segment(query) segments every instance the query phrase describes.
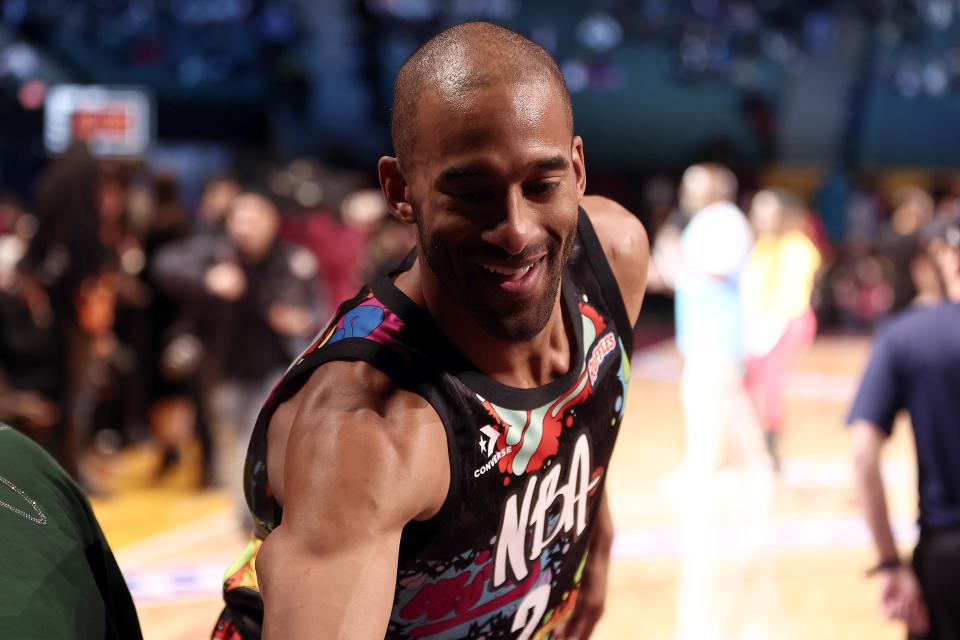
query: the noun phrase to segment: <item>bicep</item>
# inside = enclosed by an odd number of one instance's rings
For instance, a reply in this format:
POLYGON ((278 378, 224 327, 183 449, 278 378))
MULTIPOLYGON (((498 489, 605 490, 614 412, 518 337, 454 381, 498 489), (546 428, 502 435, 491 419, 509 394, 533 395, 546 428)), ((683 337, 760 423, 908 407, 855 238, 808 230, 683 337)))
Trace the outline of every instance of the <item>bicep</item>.
MULTIPOLYGON (((264 638, 310 637, 323 628, 325 637, 360 638, 382 637, 386 628, 393 592, 400 537, 404 523, 414 511, 403 507, 410 499, 391 491, 376 469, 391 466, 391 453, 375 450, 377 443, 361 442, 363 436, 344 437, 333 434, 327 443, 298 442, 291 436, 285 468, 285 500, 282 524, 268 536, 258 556, 257 568, 264 605, 264 638), (360 458, 360 451, 367 454, 367 465, 360 458)), ((363 425, 353 425, 360 432, 363 425)))
POLYGON ((442 429, 418 402, 400 399, 384 411, 360 410, 341 411, 334 406, 340 399, 323 396, 321 401, 309 401, 298 412, 287 443, 283 471, 285 495, 282 524, 266 539, 258 557, 257 566, 265 611, 265 637, 309 637, 322 627, 332 637, 359 638, 383 637, 393 599, 400 540, 404 525, 443 501, 436 490, 449 475, 448 468, 426 459, 429 453, 446 446, 442 429))

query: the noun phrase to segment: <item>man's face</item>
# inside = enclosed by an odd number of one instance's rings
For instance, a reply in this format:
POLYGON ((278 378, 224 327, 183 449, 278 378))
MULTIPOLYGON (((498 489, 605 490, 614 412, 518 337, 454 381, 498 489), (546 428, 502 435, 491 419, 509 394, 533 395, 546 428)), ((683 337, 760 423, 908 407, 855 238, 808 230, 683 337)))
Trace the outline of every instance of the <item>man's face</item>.
POLYGON ((421 98, 418 109, 415 148, 404 169, 410 188, 410 200, 417 217, 420 253, 451 303, 463 306, 489 334, 499 339, 516 342, 528 340, 543 330, 554 308, 563 270, 573 244, 584 181, 582 143, 572 135, 566 114, 554 88, 544 81, 482 88, 467 98, 454 102, 430 93, 421 98))

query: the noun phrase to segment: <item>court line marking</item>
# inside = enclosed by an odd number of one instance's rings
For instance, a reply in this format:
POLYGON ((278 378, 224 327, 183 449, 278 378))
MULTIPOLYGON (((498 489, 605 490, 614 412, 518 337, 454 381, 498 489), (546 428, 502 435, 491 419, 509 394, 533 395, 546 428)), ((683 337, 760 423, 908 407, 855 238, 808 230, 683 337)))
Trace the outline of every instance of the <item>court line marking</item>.
MULTIPOLYGON (((857 388, 860 376, 840 374, 826 374, 800 370, 793 370, 789 376, 786 391, 789 396, 842 401, 847 402, 852 400, 857 388)), ((636 352, 631 360, 632 377, 658 382, 671 383, 680 383, 683 366, 683 360, 674 346, 653 348, 636 352)))
MULTIPOLYGON (((796 552, 868 548, 871 540, 867 526, 862 518, 861 517, 833 518, 802 519, 746 523, 740 526, 705 526, 701 520, 685 529, 682 525, 629 531, 615 535, 612 556, 617 562, 630 563, 651 559, 683 555, 687 541, 694 537, 700 551, 706 548, 719 554, 754 552, 796 552)), ((917 524, 911 520, 899 520, 892 525, 897 545, 913 545, 917 536, 917 524)))
MULTIPOLYGON (((801 519, 746 523, 740 526, 704 527, 701 522, 687 530, 681 525, 667 526, 621 532, 616 535, 613 548, 613 560, 621 565, 667 558, 682 558, 692 536, 697 549, 702 552, 705 548, 718 554, 804 552, 828 550, 869 549, 869 533, 863 519, 852 517, 801 519)), ((165 566, 138 569, 128 563, 124 572, 129 588, 138 606, 164 606, 184 602, 215 599, 221 594, 223 574, 228 563, 208 562, 175 567, 165 566)), ((135 550, 143 558, 171 553, 195 543, 207 541, 222 534, 222 529, 210 526, 215 518, 233 524, 229 509, 225 514, 215 514, 196 524, 209 526, 202 536, 198 532, 199 527, 180 527, 138 544, 135 550)), ((917 526, 912 520, 900 520, 894 524, 894 534, 899 545, 911 545, 916 541, 917 526)))
POLYGON ((221 538, 237 524, 233 508, 225 507, 196 521, 170 529, 135 542, 115 549, 115 556, 122 570, 135 569, 156 561, 158 557, 170 555, 187 547, 221 538))

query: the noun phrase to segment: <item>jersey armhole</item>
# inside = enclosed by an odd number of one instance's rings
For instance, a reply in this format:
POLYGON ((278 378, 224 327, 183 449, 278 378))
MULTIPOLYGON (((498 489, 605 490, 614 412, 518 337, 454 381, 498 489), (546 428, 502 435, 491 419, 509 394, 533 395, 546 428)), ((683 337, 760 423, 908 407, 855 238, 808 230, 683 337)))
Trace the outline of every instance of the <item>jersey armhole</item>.
POLYGON ((599 239, 585 211, 581 206, 578 227, 583 244, 583 248, 599 284, 603 296, 613 317, 614 322, 628 355, 632 355, 633 349, 633 326, 627 314, 621 291, 599 239))
MULTIPOLYGON (((309 354, 289 372, 287 377, 276 390, 277 399, 274 407, 294 394, 317 368, 331 361, 360 361, 365 362, 385 374, 400 388, 418 395, 428 402, 437 414, 443 427, 447 443, 447 456, 450 467, 450 484, 445 498, 436 515, 424 521, 411 520, 404 527, 401 542, 400 558, 401 562, 424 546, 434 534, 442 528, 456 507, 457 497, 460 493, 460 461, 457 452, 455 436, 450 425, 443 417, 448 413, 438 390, 438 381, 431 380, 432 371, 419 362, 412 362, 387 349, 383 345, 364 338, 345 338, 332 345, 328 345, 309 354)), ((276 522, 282 518, 282 509, 277 505, 276 522)), ((266 445, 264 445, 264 461, 266 458, 266 445)))

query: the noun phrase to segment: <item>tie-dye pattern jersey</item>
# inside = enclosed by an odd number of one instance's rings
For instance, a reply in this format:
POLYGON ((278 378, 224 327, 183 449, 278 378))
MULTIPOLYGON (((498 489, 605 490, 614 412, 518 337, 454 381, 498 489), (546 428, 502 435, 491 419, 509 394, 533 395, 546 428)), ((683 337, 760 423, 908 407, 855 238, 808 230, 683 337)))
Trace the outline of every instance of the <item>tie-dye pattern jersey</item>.
POLYGON ((577 240, 561 285, 564 311, 575 336, 573 365, 567 374, 538 389, 507 388, 472 368, 446 341, 427 313, 402 294, 387 277, 374 282, 343 306, 311 347, 293 364, 262 411, 249 449, 246 473, 248 501, 263 537, 279 523, 283 512, 270 493, 266 467, 266 430, 275 407, 297 391, 313 370, 331 360, 362 360, 385 372, 401 386, 421 394, 437 411, 447 431, 448 450, 451 472, 451 489, 439 514, 428 522, 411 522, 404 530, 388 638, 440 638, 515 639, 548 638, 574 609, 608 465, 625 406, 632 336, 620 294, 589 220, 581 210, 577 240))

